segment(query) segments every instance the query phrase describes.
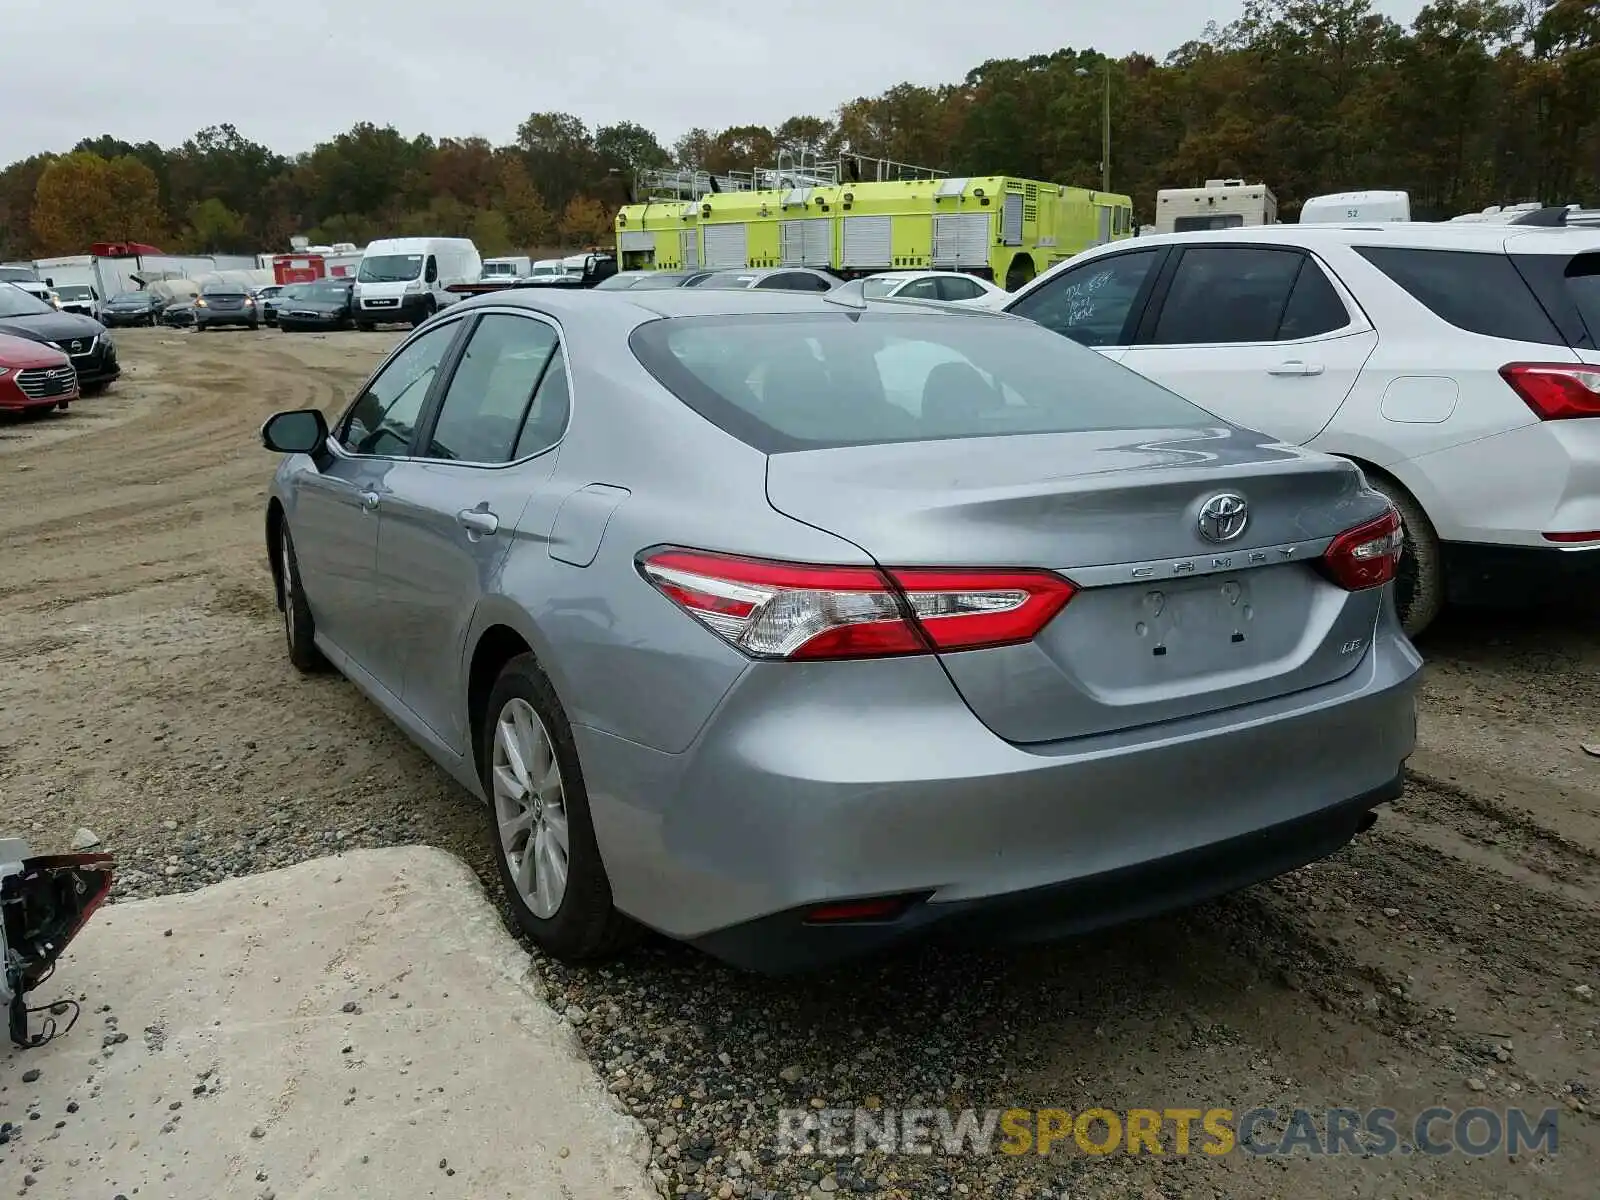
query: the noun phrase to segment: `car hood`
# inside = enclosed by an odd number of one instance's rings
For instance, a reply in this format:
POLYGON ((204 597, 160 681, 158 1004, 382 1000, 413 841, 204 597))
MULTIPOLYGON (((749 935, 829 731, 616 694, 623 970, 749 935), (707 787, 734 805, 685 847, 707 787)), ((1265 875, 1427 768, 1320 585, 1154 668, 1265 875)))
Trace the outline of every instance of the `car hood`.
POLYGON ((69 362, 68 356, 51 344, 30 338, 0 333, 0 365, 16 369, 41 368, 54 368, 66 366, 69 362))
POLYGON ((337 313, 347 307, 349 303, 347 299, 338 300, 324 299, 296 299, 284 301, 280 297, 278 306, 292 310, 337 313))
POLYGON ((92 318, 79 314, 59 311, 52 313, 0 318, 0 331, 45 342, 95 337, 105 332, 104 326, 92 318))

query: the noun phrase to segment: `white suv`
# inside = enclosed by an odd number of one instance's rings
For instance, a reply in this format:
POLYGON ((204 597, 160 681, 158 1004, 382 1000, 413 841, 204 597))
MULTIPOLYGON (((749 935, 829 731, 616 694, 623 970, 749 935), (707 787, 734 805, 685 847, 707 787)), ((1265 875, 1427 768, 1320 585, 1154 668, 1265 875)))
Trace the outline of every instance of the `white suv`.
POLYGON ((1404 518, 1407 540, 1395 597, 1408 632, 1418 634, 1445 603, 1516 604, 1595 595, 1600 581, 1600 230, 1454 224, 1388 223, 1363 225, 1285 225, 1144 237, 1094 248, 1041 275, 1010 298, 1003 308, 1080 341, 1233 422, 1358 462, 1373 485, 1388 494, 1404 518))

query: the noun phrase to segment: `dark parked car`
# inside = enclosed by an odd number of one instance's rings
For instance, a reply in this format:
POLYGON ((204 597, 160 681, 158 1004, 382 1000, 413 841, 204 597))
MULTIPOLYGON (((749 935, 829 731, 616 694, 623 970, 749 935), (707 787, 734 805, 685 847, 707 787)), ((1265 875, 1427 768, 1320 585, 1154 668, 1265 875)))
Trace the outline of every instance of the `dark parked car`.
POLYGON ((353 280, 324 279, 317 282, 295 286, 290 294, 279 297, 277 308, 277 325, 285 332, 312 330, 349 329, 354 324, 352 304, 353 280))
POLYGON ((121 374, 115 348, 103 325, 99 321, 78 314, 62 312, 11 284, 0 282, 0 331, 52 344, 67 354, 74 369, 82 392, 91 395, 101 391, 121 374))
POLYGON ((195 297, 186 297, 169 303, 162 309, 159 320, 161 325, 171 328, 195 328, 194 314, 195 310, 194 301, 195 297))
POLYGON ((705 274, 684 285, 697 288, 813 292, 827 292, 839 286, 841 282, 839 278, 821 271, 802 267, 784 267, 780 268, 756 268, 723 270, 705 274))
POLYGON ((205 286, 194 302, 193 314, 196 331, 231 326, 241 326, 253 329, 259 328, 260 316, 255 298, 244 285, 213 283, 205 286))
POLYGON ((148 291, 140 290, 115 296, 103 306, 102 315, 103 323, 110 327, 135 326, 154 326, 159 320, 166 303, 164 299, 148 291))

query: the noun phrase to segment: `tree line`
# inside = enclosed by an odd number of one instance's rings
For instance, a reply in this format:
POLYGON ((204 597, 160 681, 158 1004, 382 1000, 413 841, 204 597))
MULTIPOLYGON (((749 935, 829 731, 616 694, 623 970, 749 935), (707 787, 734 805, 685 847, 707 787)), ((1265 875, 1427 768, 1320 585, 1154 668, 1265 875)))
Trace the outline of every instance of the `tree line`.
POLYGON ((1248 0, 1239 20, 1206 31, 1160 60, 1138 53, 1119 59, 1076 49, 982 63, 958 82, 929 87, 905 83, 843 103, 830 116, 798 115, 778 124, 690 130, 669 147, 639 123, 625 122, 592 130, 572 113, 531 113, 508 146, 477 138, 408 137, 392 127, 361 123, 300 155, 285 157, 227 125, 204 128, 175 149, 103 136, 84 139, 65 154, 37 154, 0 170, 0 258, 82 253, 94 240, 140 240, 191 252, 243 252, 286 246, 291 235, 362 244, 374 237, 424 233, 472 237, 484 253, 609 242, 614 214, 640 168, 677 164, 719 172, 771 165, 781 151, 822 157, 850 152, 968 174, 1005 174, 1094 187, 1100 176, 1103 88, 1111 92, 1113 187, 1132 196, 1140 219, 1151 220, 1155 190, 1233 176, 1270 184, 1287 219, 1312 194, 1369 187, 1406 189, 1418 217, 1439 219, 1493 204, 1523 201, 1600 203, 1600 9, 1592 0, 1433 0, 1405 27, 1374 11, 1372 0, 1248 0))

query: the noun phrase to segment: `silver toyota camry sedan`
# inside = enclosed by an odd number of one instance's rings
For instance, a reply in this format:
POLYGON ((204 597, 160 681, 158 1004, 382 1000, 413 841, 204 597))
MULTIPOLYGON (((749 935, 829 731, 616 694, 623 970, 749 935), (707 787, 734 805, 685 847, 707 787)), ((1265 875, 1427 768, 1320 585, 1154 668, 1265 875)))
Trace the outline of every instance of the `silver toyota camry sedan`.
POLYGON ((262 427, 264 445, 285 456, 271 485, 264 530, 291 661, 303 671, 335 666, 485 806, 506 889, 523 928, 550 953, 571 960, 605 955, 644 925, 753 970, 798 971, 926 934, 1009 942, 1072 934, 1235 890, 1331 853, 1373 822, 1375 807, 1396 797, 1414 740, 1418 656, 1397 625, 1390 592, 1400 546, 1399 517, 1353 465, 1237 428, 1134 373, 1020 318, 903 301, 865 301, 854 284, 824 296, 697 289, 609 292, 532 289, 464 300, 423 325, 391 354, 330 428, 319 411, 280 412, 262 427))

